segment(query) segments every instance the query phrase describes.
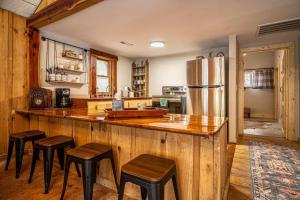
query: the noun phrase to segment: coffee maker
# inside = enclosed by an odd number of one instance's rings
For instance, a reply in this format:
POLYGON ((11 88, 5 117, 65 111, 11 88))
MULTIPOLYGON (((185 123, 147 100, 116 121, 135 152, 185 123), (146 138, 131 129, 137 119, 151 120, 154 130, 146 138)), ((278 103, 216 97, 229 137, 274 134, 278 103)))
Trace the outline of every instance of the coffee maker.
POLYGON ((57 88, 55 89, 56 99, 56 107, 59 108, 64 108, 71 107, 70 90, 69 88, 57 88))

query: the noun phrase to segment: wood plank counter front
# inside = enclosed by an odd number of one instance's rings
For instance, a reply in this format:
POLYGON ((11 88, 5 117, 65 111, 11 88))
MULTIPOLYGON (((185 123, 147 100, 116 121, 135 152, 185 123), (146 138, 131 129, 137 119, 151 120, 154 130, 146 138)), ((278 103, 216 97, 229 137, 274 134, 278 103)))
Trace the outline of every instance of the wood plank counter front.
MULTIPOLYGON (((215 200, 222 199, 225 193, 225 185, 227 181, 226 157, 227 153, 227 120, 223 118, 201 116, 185 115, 172 115, 161 118, 108 119, 106 119, 102 113, 97 116, 88 114, 86 109, 47 109, 43 110, 17 110, 16 114, 13 118, 13 127, 14 131, 19 131, 29 126, 30 130, 38 129, 46 132, 47 137, 61 134, 74 137, 77 145, 81 145, 91 142, 98 142, 112 146, 116 163, 119 178, 122 164, 123 165, 137 156, 145 153, 159 156, 175 160, 177 168, 180 196, 184 200, 196 200, 200 199, 209 200, 215 200)), ((101 161, 100 168, 97 178, 97 183, 101 184, 116 190, 114 183, 109 161, 101 161)), ((140 199, 140 191, 138 187, 132 184, 126 184, 125 193, 131 197, 140 199)), ((165 199, 175 199, 172 183, 168 182, 165 189, 165 199)))

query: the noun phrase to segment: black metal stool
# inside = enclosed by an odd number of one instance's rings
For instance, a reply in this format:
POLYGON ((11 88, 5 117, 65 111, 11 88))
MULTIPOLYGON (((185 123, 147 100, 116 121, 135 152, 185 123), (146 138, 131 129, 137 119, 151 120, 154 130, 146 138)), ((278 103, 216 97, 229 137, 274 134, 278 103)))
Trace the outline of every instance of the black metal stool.
POLYGON ((8 170, 8 168, 11 158, 14 145, 14 143, 16 144, 15 147, 15 151, 16 169, 16 178, 19 178, 21 170, 22 163, 25 145, 27 141, 31 141, 32 143, 33 144, 35 140, 41 139, 46 137, 44 132, 37 130, 32 130, 30 131, 18 132, 10 135, 9 138, 9 143, 7 160, 5 168, 5 170, 8 170))
MULTIPOLYGON (((34 143, 32 162, 31 167, 30 176, 28 182, 29 183, 31 183, 33 174, 34 173, 36 161, 40 150, 43 150, 44 172, 45 194, 48 194, 51 178, 52 169, 53 165, 54 151, 56 148, 58 156, 61 169, 64 169, 64 151, 65 147, 69 147, 74 148, 75 146, 74 139, 71 137, 61 135, 57 135, 57 136, 50 137, 39 140, 35 142, 34 143)), ((80 172, 78 166, 79 165, 76 165, 76 169, 78 174, 78 176, 80 176, 80 172)))
POLYGON ((143 200, 145 200, 148 194, 150 200, 164 200, 164 187, 167 182, 172 179, 176 200, 179 200, 179 195, 177 186, 176 173, 176 168, 175 161, 150 155, 144 154, 137 157, 126 164, 122 166, 120 183, 118 194, 118 199, 121 200, 123 199, 125 185, 127 181, 139 185, 141 188, 141 195, 143 200))
POLYGON ((65 172, 63 188, 61 196, 61 200, 63 200, 66 188, 70 165, 73 161, 75 164, 79 162, 82 166, 83 181, 84 193, 84 200, 91 200, 93 193, 93 185, 96 181, 96 176, 97 162, 106 159, 110 159, 111 163, 116 186, 118 190, 118 187, 116 173, 112 149, 110 146, 108 146, 96 143, 91 143, 84 145, 67 151, 65 172))

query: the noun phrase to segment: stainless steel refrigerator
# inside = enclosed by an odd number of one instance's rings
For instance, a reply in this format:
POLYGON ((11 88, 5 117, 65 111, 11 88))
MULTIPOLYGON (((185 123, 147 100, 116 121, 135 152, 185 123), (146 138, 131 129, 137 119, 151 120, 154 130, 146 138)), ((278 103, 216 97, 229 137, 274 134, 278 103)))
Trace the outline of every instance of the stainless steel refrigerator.
POLYGON ((225 60, 223 56, 222 57, 204 58, 201 57, 187 62, 187 76, 188 92, 188 96, 187 101, 189 114, 224 117, 226 115, 225 92, 225 60))

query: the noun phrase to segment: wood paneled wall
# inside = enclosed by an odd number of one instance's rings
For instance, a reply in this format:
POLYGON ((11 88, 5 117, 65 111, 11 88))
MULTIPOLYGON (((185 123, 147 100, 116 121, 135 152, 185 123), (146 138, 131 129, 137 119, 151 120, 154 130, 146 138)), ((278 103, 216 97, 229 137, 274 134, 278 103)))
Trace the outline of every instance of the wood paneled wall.
MULTIPOLYGON (((25 18, 16 15, 8 11, 0 9, 0 80, 0 156, 6 154, 9 134, 14 129, 12 122, 13 120, 11 116, 12 110, 19 108, 26 108, 28 104, 27 99, 29 89, 28 88, 28 42, 26 28, 26 22, 25 18)), ((26 128, 26 121, 16 128, 16 130, 26 128)), ((18 119, 22 120, 22 117, 18 117, 18 119)))

